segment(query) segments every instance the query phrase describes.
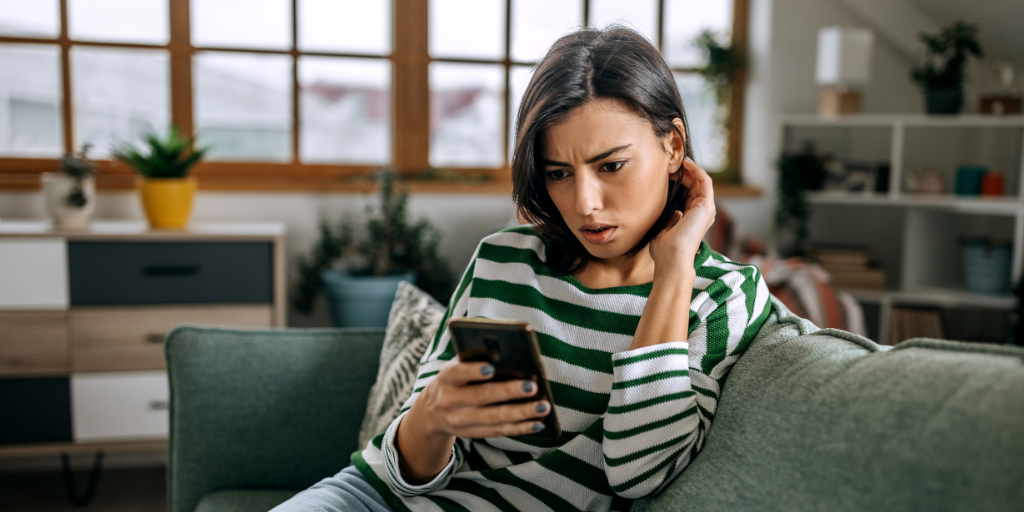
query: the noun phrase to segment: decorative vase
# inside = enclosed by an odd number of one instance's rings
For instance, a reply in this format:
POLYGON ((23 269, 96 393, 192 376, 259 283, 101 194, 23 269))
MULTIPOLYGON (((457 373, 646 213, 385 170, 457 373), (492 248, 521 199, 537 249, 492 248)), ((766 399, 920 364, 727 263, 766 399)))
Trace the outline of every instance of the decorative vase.
POLYGON ((151 227, 165 229, 181 229, 187 226, 197 184, 195 179, 191 177, 185 178, 146 178, 141 181, 139 187, 142 204, 151 227))
POLYGON ((59 229, 85 229, 96 204, 95 182, 93 177, 83 178, 81 182, 81 194, 75 194, 77 202, 73 196, 76 186, 76 179, 61 173, 43 173, 41 177, 42 192, 47 209, 54 222, 54 226, 59 229))
POLYGON ((926 109, 928 114, 953 115, 960 113, 963 100, 963 89, 960 87, 944 87, 940 88, 926 89, 926 109))
POLYGON ((328 299, 332 321, 335 327, 386 327, 391 307, 400 282, 405 281, 415 284, 416 272, 410 271, 380 276, 354 274, 344 271, 331 270, 321 274, 321 283, 328 299))

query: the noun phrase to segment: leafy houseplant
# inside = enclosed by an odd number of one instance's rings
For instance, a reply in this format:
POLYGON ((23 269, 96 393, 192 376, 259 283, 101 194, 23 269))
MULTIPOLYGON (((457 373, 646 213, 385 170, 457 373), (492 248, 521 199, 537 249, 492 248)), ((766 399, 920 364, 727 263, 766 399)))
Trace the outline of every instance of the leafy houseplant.
POLYGON ((326 291, 332 307, 332 317, 337 326, 384 326, 399 280, 410 280, 443 303, 448 301, 454 286, 454 278, 447 262, 439 253, 440 233, 425 219, 411 221, 407 210, 408 192, 400 186, 398 175, 392 169, 383 169, 375 175, 378 187, 378 203, 367 207, 364 223, 360 227, 346 218, 335 224, 324 218, 320 220, 319 237, 307 255, 300 256, 297 261, 299 280, 293 296, 293 304, 299 312, 310 313, 321 291, 326 291), (355 295, 348 300, 349 291, 355 295))
POLYGON ((775 216, 775 226, 779 244, 780 253, 784 256, 801 256, 807 254, 807 239, 809 234, 807 223, 810 217, 810 210, 806 196, 807 190, 821 190, 826 173, 825 159, 816 153, 813 142, 807 141, 799 152, 783 154, 778 163, 779 176, 778 195, 775 216))
POLYGON ((43 194, 49 211, 57 227, 69 229, 85 228, 95 205, 95 186, 96 164, 87 157, 91 145, 85 144, 77 155, 70 153, 65 155, 58 163, 60 173, 44 173, 42 177, 43 194))
POLYGON ((959 21, 941 29, 936 36, 922 33, 918 36, 925 46, 925 55, 921 64, 913 68, 911 75, 913 80, 923 89, 926 95, 926 106, 928 114, 955 114, 959 112, 963 101, 963 84, 966 79, 966 69, 967 61, 970 56, 983 57, 983 51, 977 39, 978 27, 975 25, 959 21))
POLYGON ((140 187, 141 197, 144 209, 151 225, 156 228, 184 228, 187 224, 196 187, 195 179, 188 176, 189 171, 207 152, 209 148, 193 148, 193 139, 183 137, 176 128, 171 128, 163 140, 155 134, 150 134, 145 137, 146 153, 127 145, 115 152, 115 157, 135 169, 143 178, 140 187))
MULTIPOLYGON (((706 64, 698 70, 700 74, 712 89, 718 108, 716 119, 722 131, 726 132, 729 128, 730 108, 732 93, 737 74, 744 67, 744 60, 739 50, 732 45, 729 39, 710 30, 703 30, 693 41, 693 45, 703 54, 706 64)), ((722 171, 728 173, 731 169, 731 163, 727 163, 722 171)))

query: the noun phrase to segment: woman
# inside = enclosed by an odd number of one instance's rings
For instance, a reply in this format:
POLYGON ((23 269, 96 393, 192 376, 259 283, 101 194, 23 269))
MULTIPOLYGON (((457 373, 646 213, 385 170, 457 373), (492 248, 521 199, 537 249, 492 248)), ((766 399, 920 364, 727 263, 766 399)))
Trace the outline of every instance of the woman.
POLYGON ((515 200, 520 214, 532 223, 484 238, 451 301, 445 319, 462 316, 528 321, 537 332, 554 404, 542 400, 512 404, 507 401, 536 395, 532 381, 488 382, 495 369, 485 363, 459 363, 447 331, 442 326, 421 362, 416 388, 394 423, 353 458, 354 466, 296 496, 289 504, 346 510, 612 510, 628 508, 629 500, 651 495, 670 483, 699 451, 713 419, 721 386, 729 369, 755 335, 767 314, 768 291, 755 267, 731 263, 701 241, 715 217, 712 181, 692 159, 685 114, 671 73, 655 48, 635 32, 617 27, 603 31, 584 30, 560 38, 539 65, 520 106, 512 168, 515 200), (554 406, 564 433, 553 441, 533 436, 554 406))

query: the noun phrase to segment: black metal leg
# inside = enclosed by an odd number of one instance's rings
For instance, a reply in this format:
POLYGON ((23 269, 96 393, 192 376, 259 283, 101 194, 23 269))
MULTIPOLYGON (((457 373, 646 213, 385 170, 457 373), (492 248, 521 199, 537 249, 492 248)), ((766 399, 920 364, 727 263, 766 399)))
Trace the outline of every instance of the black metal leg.
POLYGON ((94 498, 98 486, 98 482, 102 466, 103 456, 103 452, 97 451, 95 455, 92 467, 89 474, 85 490, 80 497, 77 493, 74 476, 70 466, 69 458, 66 453, 62 453, 61 456, 65 489, 68 500, 74 507, 84 507, 90 504, 94 498))

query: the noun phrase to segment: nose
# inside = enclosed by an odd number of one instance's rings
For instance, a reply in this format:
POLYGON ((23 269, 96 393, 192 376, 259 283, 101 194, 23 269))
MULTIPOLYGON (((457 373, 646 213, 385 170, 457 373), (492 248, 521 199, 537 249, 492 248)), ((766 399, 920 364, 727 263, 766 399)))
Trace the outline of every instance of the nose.
POLYGON ((582 216, 586 216, 601 208, 603 192, 600 181, 586 172, 582 172, 578 174, 575 185, 575 207, 578 214, 582 216))

